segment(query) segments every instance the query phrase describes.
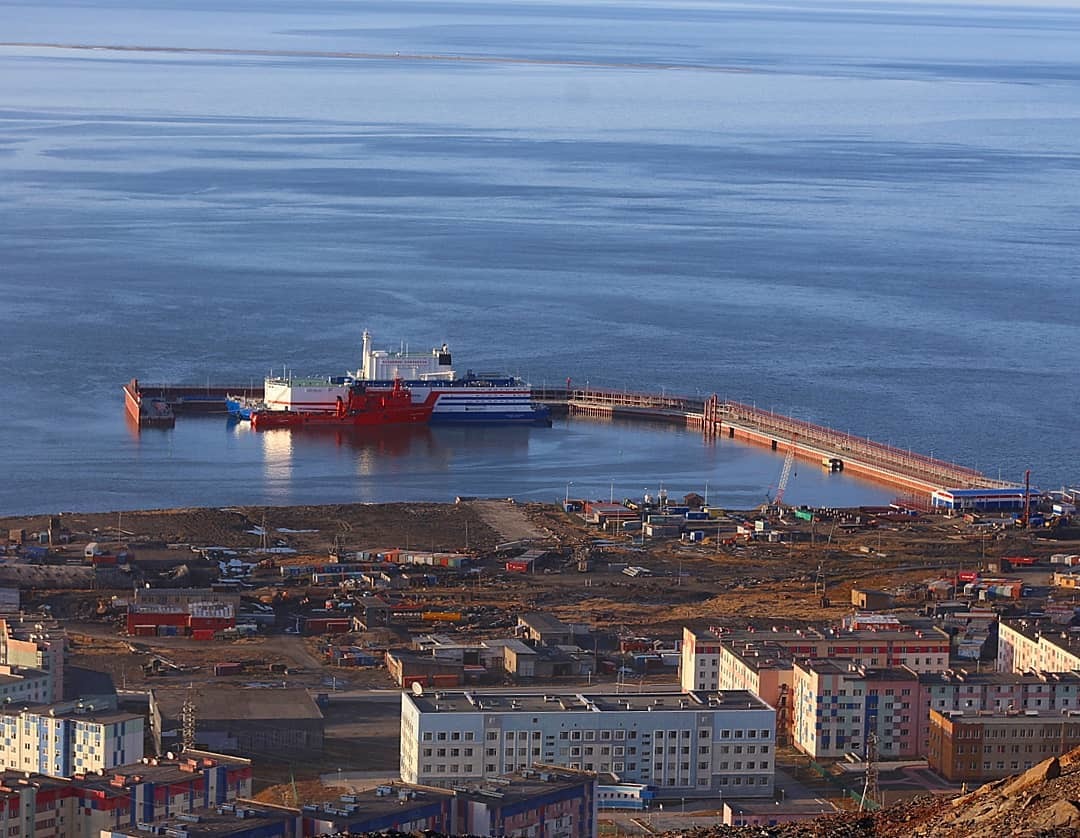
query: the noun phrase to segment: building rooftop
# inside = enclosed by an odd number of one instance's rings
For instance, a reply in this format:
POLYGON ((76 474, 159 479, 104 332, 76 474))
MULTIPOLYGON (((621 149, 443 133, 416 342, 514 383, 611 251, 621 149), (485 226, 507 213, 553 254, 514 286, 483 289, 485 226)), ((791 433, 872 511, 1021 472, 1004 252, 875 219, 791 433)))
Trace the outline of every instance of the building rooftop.
POLYGON ((205 767, 208 759, 212 764, 236 768, 250 767, 250 760, 201 751, 186 751, 178 758, 148 758, 144 761, 114 768, 102 774, 80 775, 70 779, 37 774, 27 774, 20 771, 0 771, 0 794, 17 790, 29 784, 42 788, 80 788, 91 789, 108 798, 125 797, 131 797, 131 785, 143 782, 162 784, 186 782, 205 767))
POLYGON ((488 693, 469 691, 426 691, 420 696, 410 693, 404 694, 424 713, 461 713, 481 711, 529 713, 659 711, 679 710, 689 712, 722 709, 726 710, 771 709, 766 703, 749 691, 697 691, 685 693, 656 692, 603 693, 599 694, 561 693, 536 694, 532 693, 488 693))
POLYGON ((290 818, 298 817, 299 811, 245 802, 224 804, 215 808, 195 810, 189 814, 178 815, 143 827, 127 827, 116 830, 112 833, 149 838, 163 835, 172 836, 184 835, 188 838, 213 838, 217 836, 226 836, 272 826, 290 818))
POLYGON ((1017 726, 1034 723, 1053 723, 1065 720, 1075 724, 1080 716, 1080 710, 1049 710, 1042 712, 1035 710, 989 711, 985 710, 975 711, 945 710, 932 709, 930 715, 931 721, 939 724, 946 720, 956 723, 971 724, 1015 725, 1017 726))
POLYGON ((454 786, 453 790, 457 796, 481 800, 486 799, 500 805, 511 804, 537 797, 561 788, 568 788, 585 783, 592 783, 597 777, 594 773, 544 765, 537 763, 531 769, 504 775, 480 783, 472 782, 454 786))
POLYGON ((758 640, 737 641, 730 644, 724 643, 729 651, 746 666, 754 671, 788 669, 792 669, 794 657, 786 646, 766 638, 758 640))
POLYGON ((359 821, 376 819, 389 814, 398 815, 404 808, 425 806, 451 797, 464 797, 499 805, 515 803, 558 789, 593 781, 596 775, 588 772, 536 764, 532 769, 477 781, 461 781, 448 788, 412 785, 395 780, 381 782, 373 781, 366 785, 350 782, 351 792, 342 795, 338 801, 305 805, 302 809, 302 816, 329 823, 335 828, 344 828, 359 821))
POLYGON ((948 634, 927 620, 920 620, 915 623, 905 621, 902 629, 860 629, 852 630, 836 628, 818 629, 794 629, 774 627, 773 631, 748 629, 724 631, 719 634, 712 632, 694 634, 703 641, 717 640, 725 646, 736 651, 748 645, 795 647, 833 643, 841 645, 854 642, 883 643, 901 641, 924 640, 930 642, 948 642, 948 634))
MULTIPOLYGON (((321 720, 323 715, 307 690, 298 688, 250 689, 204 685, 195 692, 196 715, 199 719, 205 721, 233 720, 255 722, 270 722, 284 720, 321 720)), ((182 706, 190 692, 185 688, 154 688, 152 692, 152 701, 159 707, 163 718, 173 720, 178 718, 182 706)))
POLYGON ((917 678, 917 672, 907 667, 864 667, 842 660, 822 659, 814 659, 796 662, 795 666, 807 672, 813 672, 823 675, 841 675, 854 678, 878 681, 907 681, 914 682, 917 678))
POLYGON ((527 644, 520 640, 511 638, 496 640, 497 645, 502 646, 504 650, 509 650, 518 655, 536 655, 537 651, 527 644))
POLYGON ((989 684, 997 685, 1051 683, 1068 683, 1080 686, 1080 673, 1075 672, 1055 673, 1042 673, 1031 671, 1020 673, 1009 673, 990 671, 973 672, 965 669, 950 669, 940 672, 922 673, 918 675, 920 684, 929 686, 961 683, 975 685, 989 684))
POLYGON ((372 782, 368 785, 350 784, 352 791, 341 796, 338 801, 304 805, 301 810, 304 817, 328 823, 335 829, 343 829, 360 821, 376 819, 387 815, 400 813, 403 809, 425 806, 454 796, 454 792, 444 789, 424 786, 420 787, 402 783, 396 780, 388 780, 384 782, 372 782))
POLYGON ((566 632, 572 630, 570 626, 552 615, 544 612, 533 612, 519 616, 519 624, 526 625, 536 631, 541 632, 566 632))
POLYGON ((1053 624, 1049 618, 1028 618, 1001 620, 1003 624, 1034 641, 1042 640, 1072 654, 1080 656, 1080 630, 1074 631, 1067 627, 1053 624))
POLYGON ((25 712, 29 714, 54 718, 61 720, 75 720, 107 724, 130 721, 142 720, 143 716, 110 708, 95 711, 90 704, 82 709, 69 709, 72 703, 66 702, 59 704, 31 704, 20 706, 17 702, 0 708, 0 713, 6 716, 17 716, 25 712))

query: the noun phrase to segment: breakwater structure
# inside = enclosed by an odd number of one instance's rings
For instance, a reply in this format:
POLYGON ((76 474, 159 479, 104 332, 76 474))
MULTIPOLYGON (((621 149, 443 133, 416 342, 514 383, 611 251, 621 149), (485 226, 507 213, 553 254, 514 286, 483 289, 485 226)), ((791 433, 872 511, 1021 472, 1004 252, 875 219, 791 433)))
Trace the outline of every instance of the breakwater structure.
MULTIPOLYGON (((548 406, 556 416, 662 422, 701 431, 706 440, 730 439, 743 441, 820 464, 833 471, 845 471, 928 500, 933 492, 946 489, 1013 489, 1021 484, 990 478, 974 469, 746 404, 718 398, 715 394, 706 398, 599 388, 533 387, 532 399, 548 406)), ((242 394, 257 400, 263 395, 261 386, 140 386, 132 382, 123 386, 130 414, 146 399, 164 402, 176 416, 227 414, 225 399, 228 394, 242 394)))

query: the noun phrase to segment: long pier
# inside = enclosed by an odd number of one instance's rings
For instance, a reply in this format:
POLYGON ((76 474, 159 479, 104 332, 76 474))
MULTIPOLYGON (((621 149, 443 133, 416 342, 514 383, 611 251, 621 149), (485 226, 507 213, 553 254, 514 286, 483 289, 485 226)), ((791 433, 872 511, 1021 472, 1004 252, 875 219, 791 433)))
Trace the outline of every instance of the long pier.
POLYGON ((838 470, 850 471, 872 480, 926 496, 939 488, 1015 488, 1018 484, 989 478, 974 469, 745 404, 712 396, 706 399, 663 394, 630 392, 598 388, 534 388, 534 398, 572 416, 656 421, 681 425, 701 431, 707 439, 725 438, 742 440, 780 452, 794 451, 795 456, 838 470))
MULTIPOLYGON (((570 416, 662 422, 698 430, 709 440, 723 438, 740 440, 781 452, 793 451, 797 457, 921 495, 948 488, 1016 488, 1019 484, 993 479, 974 469, 748 405, 712 396, 707 398, 596 388, 563 388, 533 387, 532 398, 551 407, 555 413, 570 416)), ((178 416, 198 414, 225 414, 225 394, 240 394, 259 399, 263 388, 248 386, 142 386, 143 395, 163 398, 178 416)))

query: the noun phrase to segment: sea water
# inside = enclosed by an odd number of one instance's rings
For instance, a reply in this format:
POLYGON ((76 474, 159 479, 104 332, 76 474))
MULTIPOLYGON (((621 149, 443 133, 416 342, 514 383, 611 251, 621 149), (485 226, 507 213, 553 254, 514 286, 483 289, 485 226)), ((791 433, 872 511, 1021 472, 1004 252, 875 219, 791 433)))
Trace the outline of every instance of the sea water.
MULTIPOLYGON (((0 1, 0 366, 3 370, 0 513, 177 505, 450 499, 458 493, 553 498, 696 491, 725 506, 754 506, 775 489, 783 459, 766 451, 654 426, 559 422, 552 429, 440 429, 347 440, 251 432, 217 420, 180 418, 174 431, 132 433, 124 421, 121 382, 255 383, 272 368, 333 375, 357 367, 361 330, 371 328, 378 346, 418 350, 449 341, 458 368, 510 372, 539 383, 565 383, 730 397, 1019 480, 1027 468, 1048 489, 1076 479, 1080 292, 1080 10, 1074 7, 868 2, 342 2, 0 1)), ((799 463, 787 499, 800 503, 882 502, 896 493, 799 463)))

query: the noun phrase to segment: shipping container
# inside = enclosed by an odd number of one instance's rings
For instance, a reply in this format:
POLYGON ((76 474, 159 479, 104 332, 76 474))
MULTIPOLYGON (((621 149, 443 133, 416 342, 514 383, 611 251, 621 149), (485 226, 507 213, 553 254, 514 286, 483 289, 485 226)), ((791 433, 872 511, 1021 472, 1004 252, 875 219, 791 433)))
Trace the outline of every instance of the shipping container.
POLYGON ((223 662, 215 665, 214 672, 216 676, 228 676, 241 674, 243 670, 243 664, 236 662, 223 662))
POLYGON ((192 639, 199 641, 209 641, 213 640, 215 632, 213 630, 205 629, 192 631, 192 639))
POLYGON ((462 618, 461 612, 445 612, 429 611, 427 612, 422 612, 422 618, 425 621, 440 622, 459 622, 462 618))

